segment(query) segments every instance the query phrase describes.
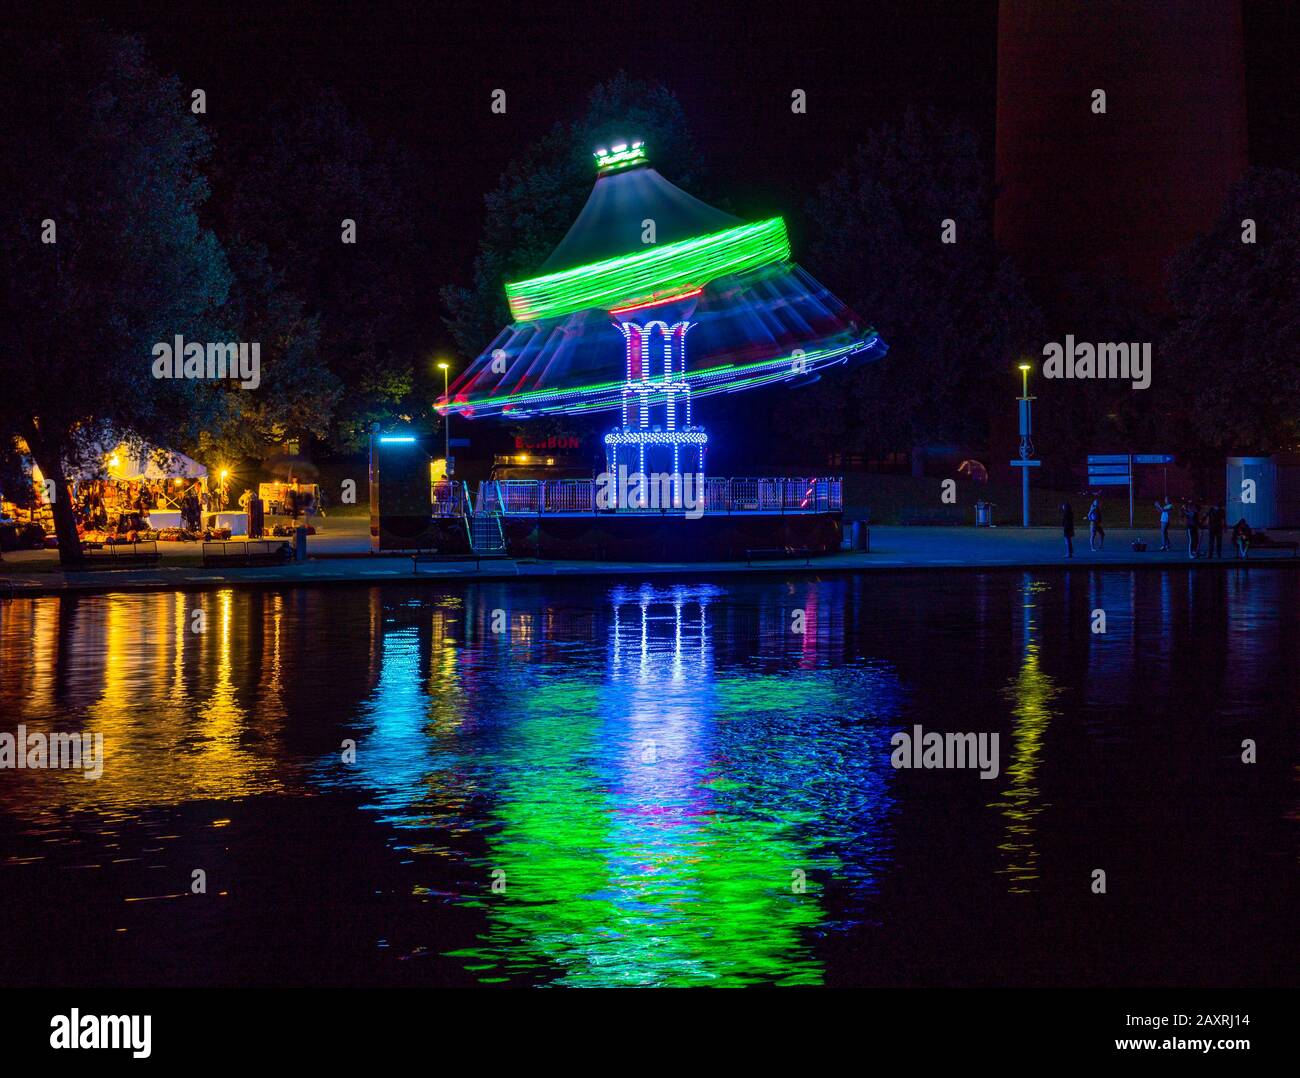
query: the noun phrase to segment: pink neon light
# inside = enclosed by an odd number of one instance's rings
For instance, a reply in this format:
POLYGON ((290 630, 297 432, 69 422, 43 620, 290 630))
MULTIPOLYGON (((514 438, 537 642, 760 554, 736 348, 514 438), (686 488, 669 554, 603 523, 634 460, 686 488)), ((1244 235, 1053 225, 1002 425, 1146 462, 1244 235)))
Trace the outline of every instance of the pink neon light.
POLYGON ((636 381, 642 379, 643 366, 642 342, 640 330, 633 329, 629 336, 630 360, 630 367, 629 380, 636 381))
POLYGON ((703 285, 690 291, 668 297, 631 305, 609 309, 609 314, 620 314, 660 306, 698 295, 703 291, 703 285))

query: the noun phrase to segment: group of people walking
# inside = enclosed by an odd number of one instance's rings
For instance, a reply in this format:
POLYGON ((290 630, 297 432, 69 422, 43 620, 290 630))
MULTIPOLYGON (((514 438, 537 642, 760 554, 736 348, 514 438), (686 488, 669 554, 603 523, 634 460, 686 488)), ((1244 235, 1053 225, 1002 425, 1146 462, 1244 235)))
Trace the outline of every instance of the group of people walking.
MULTIPOLYGON (((1166 500, 1153 503, 1160 514, 1161 551, 1171 551, 1169 530, 1176 510, 1182 516, 1189 558, 1222 558, 1222 541, 1226 518, 1225 510, 1216 503, 1203 510, 1195 499, 1182 499, 1177 510, 1173 501, 1166 500), (1200 553, 1203 535, 1205 539, 1205 554, 1200 553)), ((1086 517, 1089 524, 1089 549, 1094 552, 1104 548, 1105 531, 1100 497, 1094 497, 1086 517)), ((1243 517, 1232 528, 1232 540, 1238 558, 1246 558, 1253 532, 1243 517)), ((1073 557, 1074 517, 1072 506, 1067 502, 1061 505, 1061 526, 1068 559, 1073 557)))

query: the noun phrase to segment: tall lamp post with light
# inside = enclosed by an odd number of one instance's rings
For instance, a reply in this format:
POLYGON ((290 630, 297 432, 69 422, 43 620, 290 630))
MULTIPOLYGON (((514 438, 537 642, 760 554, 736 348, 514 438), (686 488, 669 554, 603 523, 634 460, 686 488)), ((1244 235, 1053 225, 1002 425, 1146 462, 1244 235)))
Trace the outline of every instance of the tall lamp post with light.
POLYGON ((1030 527, 1030 499, 1029 468, 1041 466, 1041 460, 1034 459, 1034 447, 1032 439, 1032 398, 1028 393, 1028 375, 1031 368, 1028 363, 1020 363, 1019 368, 1022 375, 1022 394, 1018 399, 1020 444, 1019 449, 1019 459, 1012 461, 1011 466, 1020 468, 1022 476, 1022 527, 1026 528, 1030 527))
MULTIPOLYGON (((445 438, 445 477, 450 480, 451 474, 450 440, 449 433, 450 411, 448 408, 443 415, 445 438)), ((444 377, 444 406, 448 403, 447 399, 448 393, 449 363, 445 361, 437 362, 437 367, 442 370, 444 377)))

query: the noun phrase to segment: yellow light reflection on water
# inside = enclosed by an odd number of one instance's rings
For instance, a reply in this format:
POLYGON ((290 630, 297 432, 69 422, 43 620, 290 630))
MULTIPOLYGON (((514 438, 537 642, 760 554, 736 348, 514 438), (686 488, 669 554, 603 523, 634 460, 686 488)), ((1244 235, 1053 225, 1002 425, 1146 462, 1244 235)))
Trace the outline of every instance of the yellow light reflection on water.
POLYGON ((1008 876, 1008 893, 1029 893, 1039 878, 1039 855, 1035 840, 1035 819, 1043 810, 1037 776, 1043 751, 1044 738, 1053 715, 1049 702, 1059 693, 1053 680, 1041 667, 1040 646, 1036 638, 1038 608, 1034 596, 1049 585, 1034 581, 1026 574, 1021 593, 1021 656, 1019 669, 1003 692, 1012 703, 1011 758, 1002 771, 1008 783, 989 807, 999 809, 1006 821, 1004 838, 998 847, 1003 856, 1002 872, 1008 876))
POLYGON ((83 770, 49 768, 23 771, 20 780, 6 785, 6 807, 24 815, 87 810, 111 813, 134 807, 177 804, 196 799, 238 797, 281 787, 276 739, 265 737, 267 723, 277 717, 278 675, 272 666, 256 718, 240 702, 240 685, 260 656, 253 656, 242 609, 237 618, 235 604, 248 600, 228 591, 200 595, 181 593, 116 594, 76 600, 40 599, 31 601, 32 634, 25 641, 12 623, 6 626, 3 649, 9 654, 25 643, 31 650, 9 667, 31 680, 20 718, 30 733, 72 732, 103 736, 103 772, 98 779, 87 779, 83 770), (58 690, 61 677, 74 679, 66 690, 58 690), (200 610, 208 617, 206 626, 193 617, 200 610), (249 738, 254 725, 261 737, 249 738), (60 619, 71 619, 64 632, 60 619))

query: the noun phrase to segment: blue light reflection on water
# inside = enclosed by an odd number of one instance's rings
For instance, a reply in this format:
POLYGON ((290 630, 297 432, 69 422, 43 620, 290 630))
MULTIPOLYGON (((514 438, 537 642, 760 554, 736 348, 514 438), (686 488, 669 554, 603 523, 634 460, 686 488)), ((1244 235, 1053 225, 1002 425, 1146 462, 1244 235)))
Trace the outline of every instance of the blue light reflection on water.
POLYGON ((937 979, 1086 983, 1098 974, 1098 938, 1127 948, 1105 976, 1272 977, 1288 958, 1275 947, 1247 960, 1254 932, 1276 937, 1294 892, 1297 591, 1294 573, 997 573, 676 584, 498 584, 131 595, 13 601, 0 608, 0 709, 34 729, 102 729, 110 749, 105 777, 93 783, 64 772, 6 772, 0 785, 0 883, 12 897, 7 962, 22 964, 36 927, 94 923, 110 938, 91 980, 187 980, 200 953, 213 979, 596 984, 933 983, 937 979), (999 731, 1003 747, 1000 777, 892 770, 889 736, 918 722, 930 729, 999 731), (1100 857, 1152 903, 1141 910, 1116 897, 1100 921, 1072 875, 1100 857), (182 894, 191 865, 212 862, 231 889, 201 913, 182 894), (1238 760, 1244 736, 1267 749, 1252 772, 1238 760), (1173 939, 1208 932, 1215 946, 1181 953, 1173 939), (1107 633, 1090 631, 1095 609, 1107 611, 1107 633), (191 632, 194 611, 206 612, 208 632, 191 632))
MULTIPOLYGON (((714 653, 710 605, 725 594, 718 587, 613 588, 605 610, 570 614, 505 608, 443 609, 428 644, 410 621, 421 617, 419 604, 396 607, 382 618, 377 685, 360 707, 357 764, 341 774, 333 753, 317 761, 316 783, 353 785, 367 793, 387 824, 408 828, 478 829, 488 836, 488 849, 458 866, 464 886, 456 900, 481 908, 490 922, 482 944, 457 952, 490 980, 533 962, 558 969, 559 984, 818 982, 820 973, 803 934, 835 927, 818 903, 819 877, 832 872, 855 888, 868 889, 888 850, 888 722, 902 690, 887 664, 859 663, 830 669, 817 659, 830 634, 813 604, 776 608, 757 627, 769 653, 784 656, 771 670, 714 653), (473 740, 468 747, 456 701, 472 696, 473 740), (458 791, 459 820, 449 817, 444 793, 430 806, 429 789, 458 791), (473 818, 470 802, 491 805, 486 819, 473 818), (794 608, 805 623, 803 633, 788 632, 794 608), (504 873, 503 890, 490 890, 493 873, 504 873)), ((453 845, 420 853, 458 857, 453 845)))

